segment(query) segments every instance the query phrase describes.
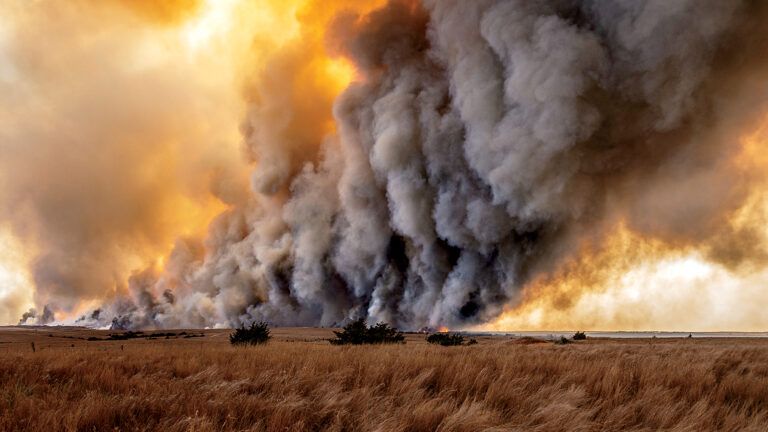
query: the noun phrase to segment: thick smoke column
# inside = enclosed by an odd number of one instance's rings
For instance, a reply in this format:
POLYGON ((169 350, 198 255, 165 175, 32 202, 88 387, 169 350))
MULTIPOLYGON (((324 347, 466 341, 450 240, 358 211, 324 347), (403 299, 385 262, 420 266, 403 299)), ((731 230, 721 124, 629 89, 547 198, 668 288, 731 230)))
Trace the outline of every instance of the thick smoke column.
POLYGON ((218 217, 203 244, 179 240, 163 271, 147 270, 131 277, 127 296, 121 297, 82 322, 127 327, 230 326, 263 319, 278 325, 334 325, 359 316, 408 328, 443 325, 458 326, 494 319, 534 275, 551 271, 586 239, 599 243, 619 221, 637 232, 677 244, 714 243, 712 258, 727 264, 737 262, 726 243, 740 241, 723 221, 747 199, 749 177, 733 163, 740 132, 754 124, 767 107, 757 77, 765 77, 766 32, 760 24, 767 11, 758 2, 690 1, 510 1, 394 0, 369 13, 343 12, 334 17, 324 41, 328 51, 352 60, 360 77, 334 101, 335 134, 308 100, 292 85, 303 72, 300 47, 278 56, 257 76, 243 128, 249 153, 258 164, 253 179, 254 198, 218 217))

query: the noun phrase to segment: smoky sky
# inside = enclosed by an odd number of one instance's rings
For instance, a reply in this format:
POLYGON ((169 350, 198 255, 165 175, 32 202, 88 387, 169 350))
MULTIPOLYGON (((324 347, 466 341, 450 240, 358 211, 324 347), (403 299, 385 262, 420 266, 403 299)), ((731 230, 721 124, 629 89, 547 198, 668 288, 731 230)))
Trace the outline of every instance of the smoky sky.
MULTIPOLYGON (((333 101, 320 85, 308 85, 302 79, 319 41, 304 34, 252 74, 247 89, 248 111, 240 126, 248 156, 255 163, 249 198, 231 206, 213 222, 204 241, 179 239, 164 268, 135 271, 122 295, 104 303, 98 315, 84 317, 82 323, 130 327, 233 326, 259 319, 278 325, 336 325, 359 316, 408 328, 469 325, 494 320, 505 306, 514 303, 531 277, 552 271, 587 239, 599 244, 618 222, 639 234, 677 245, 707 245, 711 260, 730 267, 765 256, 760 246, 748 250, 749 228, 735 233, 725 221, 749 196, 754 178, 736 162, 741 136, 760 121, 765 109, 766 7, 757 2, 689 1, 391 1, 366 14, 341 8, 326 27, 321 49, 352 61, 359 77, 333 101), (332 112, 335 128, 325 124, 332 112)), ((23 195, 32 203, 48 248, 35 262, 37 288, 59 303, 98 293, 113 282, 102 263, 120 240, 98 234, 103 220, 125 221, 127 236, 145 235, 151 227, 134 226, 135 221, 153 218, 71 206, 79 199, 57 193, 54 198, 27 188, 23 195)), ((78 181, 78 174, 51 166, 50 182, 78 181)), ((118 167, 145 165, 142 154, 125 153, 118 167)), ((124 123, 101 121, 98 133, 110 134, 124 129, 124 123)), ((140 196, 125 195, 134 212, 150 190, 137 189, 140 196)), ((56 143, 63 159, 77 157, 76 146, 56 143)), ((92 201, 99 201, 100 185, 87 185, 92 201)), ((119 176, 133 191, 136 178, 119 176)), ((97 155, 101 136, 91 138, 97 155)), ((115 159, 104 155, 107 170, 115 159)), ((150 126, 158 116, 146 114, 150 126)))
MULTIPOLYGON (((225 123, 210 107, 224 100, 196 76, 188 75, 188 67, 174 59, 148 57, 136 47, 155 40, 157 15, 148 24, 143 15, 122 9, 122 3, 78 1, 67 4, 9 2, 1 8, 13 21, 3 52, 7 59, 7 70, 0 83, 0 219, 11 226, 29 254, 30 271, 38 310, 68 312, 82 302, 95 302, 126 292, 126 276, 133 267, 148 265, 157 255, 167 252, 190 218, 199 217, 212 202, 233 200, 240 154, 227 151, 225 123)), ((220 107, 221 115, 238 115, 220 107)), ((131 7, 140 9, 145 2, 135 2, 131 7)))

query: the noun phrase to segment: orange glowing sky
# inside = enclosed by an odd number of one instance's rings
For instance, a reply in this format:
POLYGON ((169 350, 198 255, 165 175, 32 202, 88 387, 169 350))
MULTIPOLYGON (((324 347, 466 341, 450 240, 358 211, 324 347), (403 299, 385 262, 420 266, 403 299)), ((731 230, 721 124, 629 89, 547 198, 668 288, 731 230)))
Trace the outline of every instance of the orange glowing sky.
MULTIPOLYGON (((122 242, 114 253, 114 279, 125 280, 135 269, 163 261, 178 237, 203 237, 211 220, 231 205, 248 187, 249 167, 242 154, 240 125, 248 96, 246 82, 259 72, 267 60, 303 32, 315 46, 307 71, 294 85, 325 89, 329 101, 355 79, 355 71, 347 60, 329 55, 322 43, 324 27, 339 7, 371 8, 382 1, 342 2, 211 0, 178 0, 167 2, 73 0, 82 6, 80 15, 64 7, 29 6, 25 0, 12 0, 0 6, 0 89, 0 128, 14 130, 26 127, 31 117, 66 134, 69 127, 80 141, 94 141, 84 156, 55 151, 56 158, 73 158, 70 168, 80 166, 77 158, 119 157, 136 164, 135 169, 118 171, 151 192, 151 201, 136 200, 147 207, 132 213, 117 200, 109 217, 141 218, 142 223, 128 223, 115 238, 122 242), (88 120, 64 112, 82 109, 90 117, 103 110, 83 107, 95 100, 113 104, 124 98, 131 100, 129 109, 103 108, 107 124, 136 125, 139 129, 126 133, 104 134, 88 120), (160 125, 142 120, 145 110, 166 122, 160 125), (102 155, 94 151, 102 144, 124 150, 102 155), (211 191, 213 183, 226 185, 226 192, 211 191), (82 96, 79 91, 111 93, 82 96), (101 90, 83 89, 91 84, 101 90), (55 22, 49 29, 40 26, 55 22)), ((766 330, 768 318, 762 307, 768 300, 768 268, 758 265, 748 268, 728 268, 708 261, 706 247, 668 245, 642 238, 619 223, 606 247, 594 250, 585 245, 585 252, 552 275, 535 279, 520 295, 521 304, 509 308, 498 320, 478 328, 500 330, 578 329, 585 330, 766 330)), ((21 313, 32 306, 36 295, 28 267, 43 243, 34 226, 0 220, 0 324, 16 323, 21 313)), ((740 140, 745 171, 756 175, 753 194, 747 204, 730 218, 733 224, 765 227, 768 203, 764 179, 758 176, 768 168, 768 157, 761 150, 768 134, 759 129, 740 140)), ((24 159, 26 172, 46 172, 50 163, 43 154, 24 159)), ((72 308, 72 317, 93 306, 95 298, 72 308)), ((0 143, 0 155, 23 151, 19 148, 0 143)), ((19 181, 19 177, 0 176, 0 186, 19 181)), ((334 127, 329 109, 325 132, 332 132, 334 127)), ((63 172, 57 179, 63 181, 79 173, 63 172)), ((93 175, 109 170, 109 160, 104 163, 93 175)), ((0 187, 0 201, 11 197, 0 187)), ((53 150, 65 145, 64 141, 51 143, 53 150)))
MULTIPOLYGON (((293 85, 301 92, 314 92, 315 104, 327 103, 324 133, 334 130, 329 104, 354 78, 355 71, 347 60, 326 54, 323 45, 324 27, 339 7, 370 8, 381 1, 320 3, 303 0, 254 2, 238 0, 108 1, 76 0, 76 6, 31 4, 25 1, 10 1, 0 6, 0 83, 6 91, 0 98, 0 125, 13 131, 0 152, 16 156, 21 163, 9 161, 26 179, 12 172, 0 177, 0 184, 9 185, 10 192, 0 189, 0 199, 18 206, 12 189, 24 189, 23 181, 34 183, 34 176, 62 184, 73 174, 80 183, 65 191, 71 201, 98 199, 101 206, 112 208, 104 218, 126 218, 116 227, 107 223, 97 228, 115 236, 107 283, 116 291, 132 272, 163 261, 178 237, 203 238, 212 219, 247 194, 250 166, 243 157, 241 125, 248 97, 248 82, 253 80, 271 57, 301 37, 309 64, 293 85), (40 139, 36 130, 43 119, 83 147, 77 156, 66 151, 69 139, 52 134, 40 139), (121 185, 105 184, 107 190, 94 194, 87 185, 113 173, 126 178, 121 185), (33 139, 47 140, 48 150, 39 158, 24 151, 24 142, 33 139), (45 172, 49 167, 58 165, 63 160, 62 172, 45 172), (318 89, 322 89, 326 102, 316 100, 318 89), (36 28, 48 29, 38 36, 36 28), (128 107, 117 106, 125 99, 128 107)), ((45 235, 33 222, 3 223, 0 232, 0 323, 15 323, 22 312, 32 307, 36 294, 29 268, 45 242, 45 235)), ((101 299, 93 298, 71 307, 71 317, 97 305, 101 299)))
MULTIPOLYGON (((764 331, 768 326, 768 317, 763 307, 768 301, 768 270, 758 252, 757 260, 731 268, 711 261, 708 256, 715 244, 681 246, 643 238, 619 223, 607 244, 597 250, 587 247, 579 257, 566 263, 557 274, 534 281, 522 294, 521 304, 510 308, 496 321, 477 328, 492 330, 584 329, 589 330, 719 331, 724 329, 738 331, 764 331)), ((731 215, 729 223, 735 230, 757 228, 750 231, 751 237, 738 245, 744 249, 761 248, 768 237, 768 197, 766 187, 768 160, 762 150, 768 141, 768 121, 736 142, 740 147, 735 163, 746 173, 753 175, 751 194, 743 206, 731 215)))

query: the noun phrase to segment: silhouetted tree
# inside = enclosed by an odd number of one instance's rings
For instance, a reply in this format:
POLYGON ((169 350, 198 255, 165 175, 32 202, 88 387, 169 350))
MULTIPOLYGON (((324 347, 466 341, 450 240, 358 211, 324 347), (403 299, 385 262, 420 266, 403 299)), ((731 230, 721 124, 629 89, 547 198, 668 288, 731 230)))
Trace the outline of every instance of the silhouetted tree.
POLYGON ((230 341, 232 345, 249 345, 266 344, 271 337, 268 324, 265 322, 254 322, 248 327, 242 326, 234 331, 230 336, 230 341))
POLYGON ((363 317, 347 324, 342 331, 333 331, 337 338, 329 340, 333 345, 345 345, 349 344, 353 345, 370 344, 401 343, 405 342, 404 335, 396 329, 383 322, 370 327, 367 326, 363 317))
POLYGON ((442 346, 458 346, 464 344, 464 338, 461 334, 438 333, 434 333, 427 336, 426 341, 432 344, 438 344, 442 346))

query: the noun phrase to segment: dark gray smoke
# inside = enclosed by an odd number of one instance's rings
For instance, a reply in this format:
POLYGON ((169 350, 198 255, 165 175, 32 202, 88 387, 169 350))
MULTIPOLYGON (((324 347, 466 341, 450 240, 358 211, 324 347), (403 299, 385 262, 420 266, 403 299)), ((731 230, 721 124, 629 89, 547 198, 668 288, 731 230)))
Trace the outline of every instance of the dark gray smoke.
POLYGON ((46 305, 43 310, 43 313, 39 315, 36 309, 34 308, 29 309, 27 312, 23 313, 21 318, 18 323, 18 325, 33 324, 40 325, 44 325, 49 324, 55 321, 55 316, 53 311, 50 307, 46 305))
MULTIPOLYGON (((320 152, 298 152, 309 144, 291 142, 291 137, 310 138, 274 129, 291 124, 301 128, 301 116, 279 125, 265 123, 257 102, 247 123, 248 140, 272 139, 276 142, 249 142, 249 147, 282 162, 258 168, 253 180, 258 192, 250 204, 219 216, 204 244, 180 240, 164 271, 136 273, 129 282, 131 295, 104 307, 93 322, 124 327, 230 326, 263 319, 278 325, 334 325, 360 316, 409 328, 444 325, 458 326, 490 320, 515 299, 531 276, 551 270, 583 240, 597 241, 620 221, 636 232, 678 244, 741 241, 726 231, 725 217, 745 200, 750 180, 732 164, 741 133, 766 109, 766 8, 763 3, 713 0, 581 1, 426 0, 422 3, 395 0, 366 16, 344 14, 336 17, 327 41, 329 51, 352 58, 363 78, 349 87, 334 104, 338 135, 316 139, 320 152)), ((286 117, 296 113, 288 102, 279 108, 286 117)))

